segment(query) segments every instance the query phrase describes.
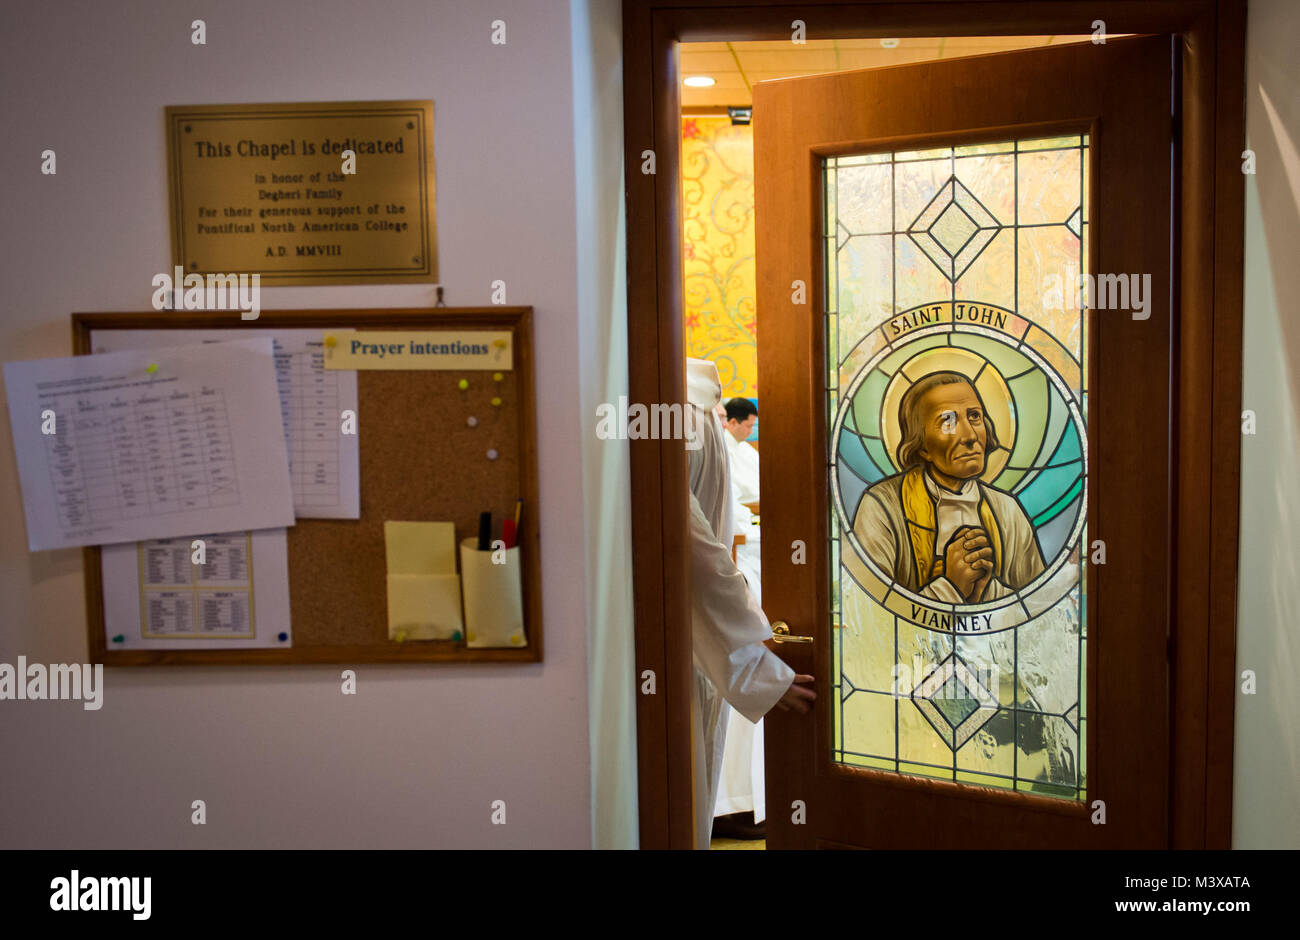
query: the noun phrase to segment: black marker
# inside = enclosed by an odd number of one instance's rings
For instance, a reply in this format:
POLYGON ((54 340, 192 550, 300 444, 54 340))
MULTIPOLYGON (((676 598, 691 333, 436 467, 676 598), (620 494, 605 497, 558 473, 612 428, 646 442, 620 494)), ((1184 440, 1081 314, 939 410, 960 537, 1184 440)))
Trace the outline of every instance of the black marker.
POLYGON ((490 547, 491 535, 491 511, 480 513, 479 521, 478 546, 478 551, 488 551, 490 547))

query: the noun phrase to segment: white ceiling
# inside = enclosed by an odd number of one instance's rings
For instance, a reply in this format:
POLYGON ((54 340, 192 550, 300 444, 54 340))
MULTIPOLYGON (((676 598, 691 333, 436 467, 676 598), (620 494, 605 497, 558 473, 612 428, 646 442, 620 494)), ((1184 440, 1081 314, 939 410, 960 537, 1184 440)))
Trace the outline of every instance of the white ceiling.
POLYGON ((896 48, 883 48, 881 39, 843 40, 810 40, 800 45, 789 41, 684 43, 680 45, 680 76, 706 75, 716 79, 716 85, 706 88, 682 86, 682 110, 752 104, 751 86, 760 81, 853 69, 873 68, 946 58, 985 54, 1089 40, 1089 35, 1065 36, 968 37, 952 38, 911 38, 882 41, 899 43, 896 48))

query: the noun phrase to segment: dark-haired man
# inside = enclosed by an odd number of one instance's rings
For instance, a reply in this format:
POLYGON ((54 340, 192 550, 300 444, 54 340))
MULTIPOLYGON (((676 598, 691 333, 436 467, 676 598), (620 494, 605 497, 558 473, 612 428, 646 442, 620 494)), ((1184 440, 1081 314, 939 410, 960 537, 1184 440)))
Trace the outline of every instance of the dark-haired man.
POLYGON ((746 442, 752 435, 758 415, 757 407, 749 398, 735 397, 726 402, 724 428, 728 433, 725 439, 732 473, 733 488, 742 507, 754 511, 759 501, 759 466, 758 451, 746 442))

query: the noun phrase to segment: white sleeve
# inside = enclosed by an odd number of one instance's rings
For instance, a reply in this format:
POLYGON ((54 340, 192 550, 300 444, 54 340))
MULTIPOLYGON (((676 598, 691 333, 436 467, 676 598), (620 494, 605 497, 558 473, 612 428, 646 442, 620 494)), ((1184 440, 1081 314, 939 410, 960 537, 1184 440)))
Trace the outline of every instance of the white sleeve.
POLYGON ((729 551, 716 540, 695 496, 690 494, 693 601, 692 638, 696 662, 725 700, 750 721, 756 722, 774 706, 793 682, 795 672, 762 644, 772 635, 768 620, 747 587, 746 581, 731 559, 729 551))

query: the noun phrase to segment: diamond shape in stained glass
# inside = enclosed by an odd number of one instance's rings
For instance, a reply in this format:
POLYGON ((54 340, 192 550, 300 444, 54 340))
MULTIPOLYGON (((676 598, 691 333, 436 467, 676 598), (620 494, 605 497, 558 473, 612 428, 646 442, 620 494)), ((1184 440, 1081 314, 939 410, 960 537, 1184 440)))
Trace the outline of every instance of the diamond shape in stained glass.
POLYGON ((1076 208, 1065 224, 1077 237, 1081 237, 1081 208, 1076 208))
POLYGON ((957 280, 996 236, 1002 225, 956 177, 952 175, 909 226, 907 234, 950 281, 957 280))
POLYGON ((1079 723, 1078 707, 1077 703, 1072 705, 1064 714, 1064 719, 1069 725, 1071 729, 1077 731, 1079 723))
POLYGON ((979 701, 968 694, 966 689, 954 674, 932 699, 939 712, 952 727, 956 728, 979 708, 979 701))
POLYGON ((955 751, 965 744, 998 710, 998 701, 977 674, 956 654, 949 654, 911 692, 911 699, 937 734, 955 751))
POLYGON ((949 256, 956 256, 968 240, 978 229, 977 225, 954 203, 948 206, 929 229, 930 233, 949 256))
POLYGON ((845 700, 852 694, 858 690, 846 676, 841 675, 841 703, 845 700))

